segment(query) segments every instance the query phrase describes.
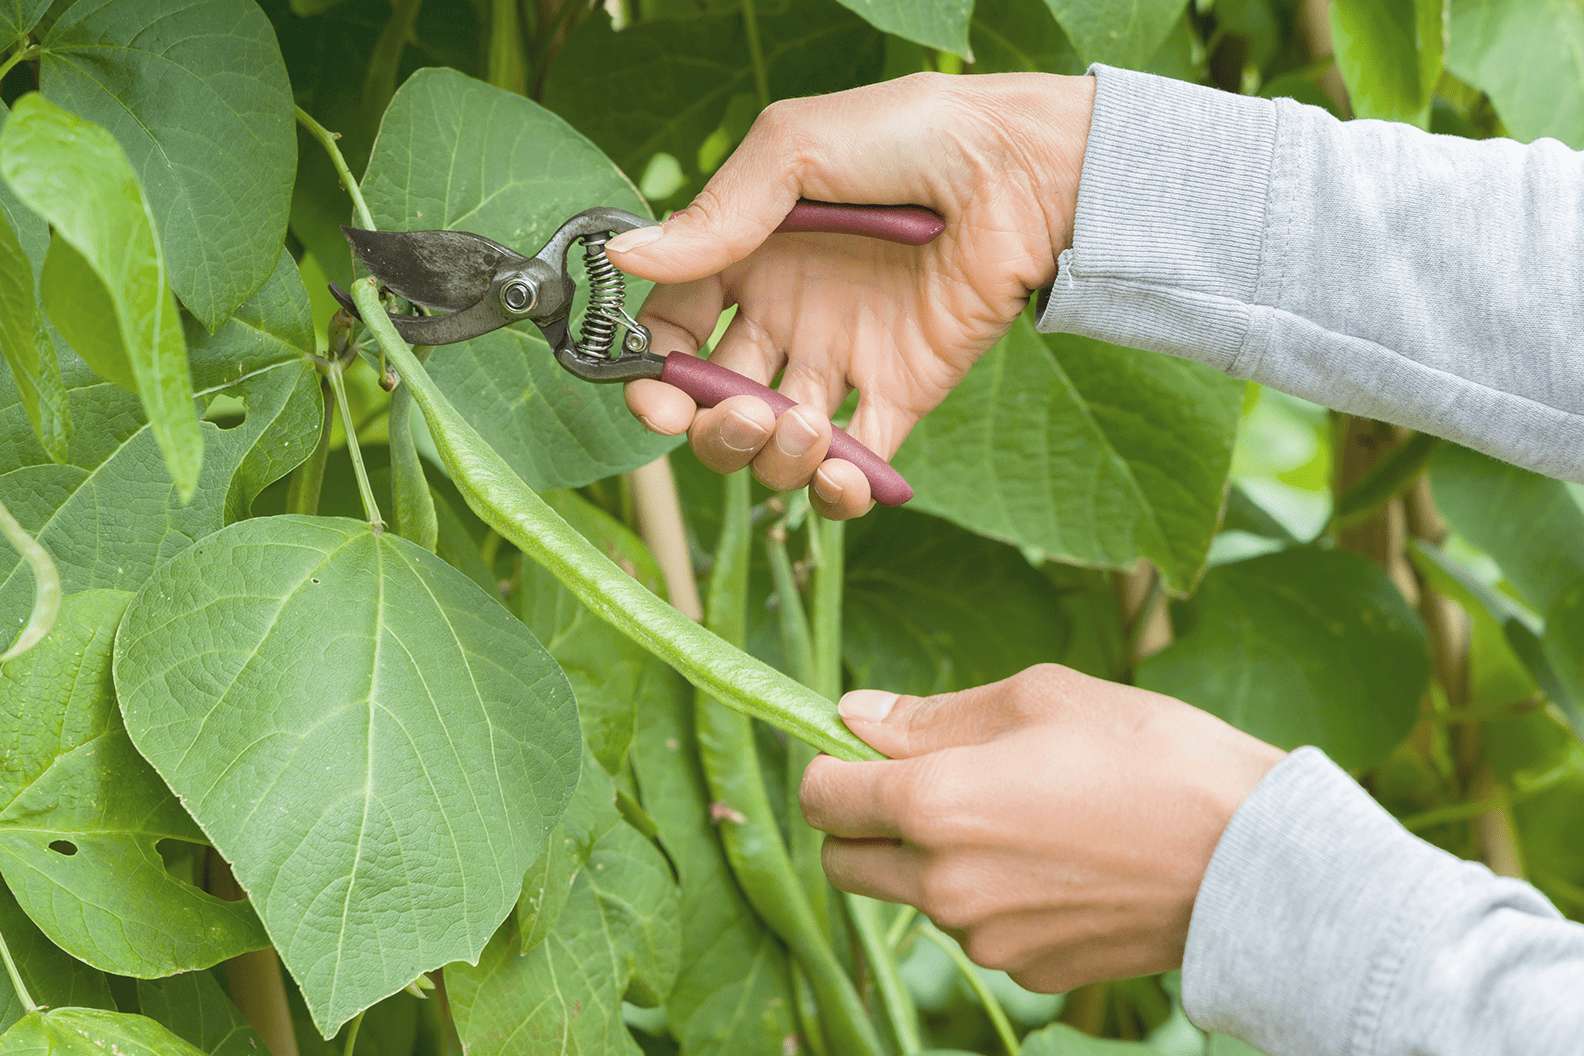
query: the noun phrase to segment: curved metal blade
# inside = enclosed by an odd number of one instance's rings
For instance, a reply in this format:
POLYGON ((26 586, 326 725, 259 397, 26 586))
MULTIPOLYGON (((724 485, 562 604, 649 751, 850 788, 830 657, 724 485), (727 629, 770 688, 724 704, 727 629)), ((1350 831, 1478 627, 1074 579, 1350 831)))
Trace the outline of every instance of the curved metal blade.
MULTIPOLYGON (((389 318, 400 336, 410 345, 443 345, 469 340, 505 326, 509 321, 488 300, 449 314, 440 316, 405 315, 389 314, 389 318)), ((330 283, 329 289, 333 297, 355 317, 361 318, 361 314, 352 298, 335 283, 330 283)))
POLYGON ((374 231, 343 227, 342 231, 359 259, 384 286, 410 301, 430 307, 459 311, 476 305, 485 298, 498 271, 527 264, 527 258, 483 236, 463 231, 438 230, 403 232, 374 231))

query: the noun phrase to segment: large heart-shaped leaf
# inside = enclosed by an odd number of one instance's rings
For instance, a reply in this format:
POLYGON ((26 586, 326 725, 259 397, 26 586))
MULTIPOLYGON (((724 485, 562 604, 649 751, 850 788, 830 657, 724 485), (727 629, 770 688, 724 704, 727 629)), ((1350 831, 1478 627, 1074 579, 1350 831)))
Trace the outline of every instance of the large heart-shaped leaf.
POLYGON ((1088 0, 1045 0, 1051 13, 1060 24, 1085 62, 1102 62, 1137 68, 1144 66, 1171 32, 1186 5, 1186 0, 1132 0, 1124 4, 1098 4, 1088 0))
POLYGON ((1224 496, 1240 406, 1241 383, 1202 365, 1153 353, 1122 349, 1073 335, 1039 336, 1027 319, 1019 319, 1009 334, 979 361, 948 398, 916 427, 894 461, 916 488, 913 508, 940 516, 988 537, 1038 549, 1063 561, 1093 567, 1127 569, 1141 556, 1155 562, 1171 590, 1188 591, 1202 569, 1224 496))
POLYGON ((975 0, 970 30, 975 72, 1019 72, 1036 71, 1067 74, 1079 74, 1086 68, 1043 0, 975 0))
MULTIPOLYGON (((227 429, 203 422, 207 456, 191 503, 181 502, 147 425, 135 429, 91 465, 30 465, 0 475, 0 499, 55 558, 67 593, 99 588, 135 590, 161 561, 245 513, 254 496, 268 483, 286 474, 306 457, 317 441, 322 415, 317 376, 306 360, 278 365, 247 380, 238 389, 248 413, 241 424, 227 429)), ((0 554, 0 627, 17 628, 31 605, 32 583, 25 565, 13 555, 0 554)), ((99 447, 80 418, 72 447, 99 447)), ((125 426, 124 415, 107 418, 108 425, 125 426)))
POLYGON ((1376 564, 1347 552, 1298 548, 1217 567, 1209 571, 1195 596, 1175 611, 1176 642, 1140 665, 1138 685, 1182 698, 1281 748, 1318 745, 1345 767, 1359 770, 1380 762, 1412 726, 1429 674, 1426 634, 1417 616, 1376 564))
POLYGON ((675 867, 681 884, 682 961, 678 977, 666 1004, 671 1030, 689 1056, 783 1056, 786 1039, 795 1032, 787 952, 748 905, 727 863, 711 814, 711 799, 698 760, 698 743, 692 724, 693 692, 677 677, 670 692, 647 702, 640 711, 631 753, 646 807, 657 824, 662 845, 675 867))
POLYGON ((138 1008, 141 1014, 160 1023, 177 1036, 211 1056, 264 1056, 268 1052, 261 1037, 252 1028, 213 976, 207 972, 193 972, 155 981, 140 980, 137 985, 138 1008))
POLYGON ((1441 72, 1445 39, 1445 0, 1338 0, 1331 6, 1330 19, 1338 69, 1342 74, 1355 113, 1361 117, 1410 122, 1423 126, 1427 123, 1431 96, 1441 72))
POLYGON ((170 284, 185 305, 212 330, 271 275, 285 232, 297 160, 292 94, 272 28, 253 0, 71 0, 61 5, 42 40, 41 91, 53 101, 109 129, 122 145, 147 193, 169 265, 170 284))
POLYGON ((21 906, 52 941, 79 959, 110 973, 147 978, 200 969, 268 943, 247 903, 223 901, 170 872, 157 846, 163 841, 200 845, 204 840, 177 800, 135 752, 122 726, 111 678, 111 646, 130 594, 112 591, 93 591, 67 597, 53 631, 34 649, 0 668, 0 736, 9 746, 0 778, 0 868, 21 906))
POLYGON ((1100 664, 1106 650, 1095 648, 1094 632, 1118 627, 1114 592, 1095 574, 1072 570, 1071 585, 1058 589, 1015 549, 915 514, 896 512, 871 515, 853 531, 845 596, 843 653, 857 684, 922 695, 966 688, 999 679, 1041 661, 1060 661, 1088 669, 1100 664))
POLYGON ((549 839, 546 852, 528 871, 515 912, 520 951, 526 953, 545 939, 556 924, 570 897, 574 879, 587 863, 596 843, 621 819, 615 806, 616 790, 609 776, 591 754, 587 754, 580 772, 578 786, 566 810, 549 839))
POLYGON ((1518 139, 1530 140, 1544 136, 1556 137, 1576 149, 1584 149, 1584 95, 1573 89, 1584 81, 1584 7, 1575 0, 1450 0, 1450 45, 1446 61, 1450 71, 1487 92, 1503 122, 1518 139))
MULTIPOLYGON (((447 69, 416 72, 397 92, 380 128, 363 185, 376 224, 383 229, 456 228, 474 231, 531 253, 569 216, 597 204, 647 212, 635 189, 594 146, 561 119, 529 100, 447 69)), ((538 488, 576 486, 647 463, 677 442, 645 431, 626 410, 619 387, 594 385, 575 378, 554 362, 544 341, 530 324, 519 324, 468 342, 437 349, 427 367, 451 400, 530 484, 538 488)))
POLYGON ((207 1056, 202 1052, 152 1019, 139 1015, 85 1008, 59 1008, 27 1014, 0 1039, 0 1056, 132 1056, 207 1056))
POLYGON ((0 48, 9 49, 11 45, 21 40, 50 7, 51 0, 7 0, 6 4, 0 5, 0 48))
POLYGON ((185 329, 194 388, 203 394, 231 385, 277 364, 300 360, 315 350, 315 336, 309 298, 296 263, 287 251, 279 252, 276 267, 264 284, 212 333, 189 318, 185 329))
POLYGON ((839 0, 843 5, 880 30, 929 47, 946 50, 970 60, 974 57, 969 47, 969 24, 975 0, 839 0))
MULTIPOLYGON (((18 906, 4 884, 0 882, 0 929, 22 979, 34 1001, 48 1007, 80 1006, 113 1009, 115 1005, 106 976, 64 953, 44 936, 18 906)), ((0 1034, 25 1014, 27 1009, 15 993, 8 975, 0 971, 0 1034)))
POLYGON ((167 283, 166 263, 139 180, 120 146, 109 133, 33 93, 21 99, 0 134, 0 173, 19 198, 52 225, 55 234, 40 281, 46 310, 67 341, 106 378, 137 391, 172 478, 184 500, 190 498, 198 480, 203 452, 180 318, 167 283))
POLYGON ((530 632, 463 575, 420 547, 350 520, 285 516, 246 520, 207 537, 159 568, 129 609, 116 642, 115 681, 129 735, 229 862, 301 990, 316 1024, 328 1038, 349 1018, 428 970, 455 960, 474 961, 509 910, 577 782, 580 747, 575 704, 565 678, 530 632))
POLYGON ((1018 1056, 1154 1056, 1159 1050, 1143 1043, 1119 1041, 1097 1038, 1065 1024, 1052 1024, 1025 1036, 1019 1049, 1018 1056))
MULTIPOLYGON (((640 22, 615 32, 605 17, 590 18, 572 32, 553 65, 545 87, 545 103, 589 136, 627 173, 641 176, 656 156, 664 153, 681 173, 674 186, 658 197, 679 205, 724 158, 758 109, 753 53, 740 11, 691 19, 640 22)), ((856 16, 828 0, 794 4, 785 12, 758 17, 768 97, 775 99, 831 92, 881 77, 884 38, 866 28, 856 16)))

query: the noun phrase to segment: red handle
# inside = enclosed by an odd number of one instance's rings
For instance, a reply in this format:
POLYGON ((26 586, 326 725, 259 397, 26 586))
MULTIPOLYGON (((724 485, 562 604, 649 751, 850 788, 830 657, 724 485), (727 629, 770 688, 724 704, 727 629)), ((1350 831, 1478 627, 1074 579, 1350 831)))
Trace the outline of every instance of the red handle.
MULTIPOLYGON (((781 394, 727 368, 684 353, 674 353, 666 357, 660 380, 687 392, 700 406, 712 407, 732 396, 753 395, 767 402, 778 416, 794 405, 793 401, 781 394)), ((902 476, 883 459, 838 427, 834 432, 827 457, 845 460, 857 466, 869 481, 872 497, 881 505, 896 506, 907 502, 913 495, 912 489, 902 476)))
POLYGON ((907 245, 925 245, 945 231, 945 221, 930 209, 915 205, 868 205, 833 203, 800 199, 776 230, 782 233, 796 233, 803 232, 859 235, 907 245))

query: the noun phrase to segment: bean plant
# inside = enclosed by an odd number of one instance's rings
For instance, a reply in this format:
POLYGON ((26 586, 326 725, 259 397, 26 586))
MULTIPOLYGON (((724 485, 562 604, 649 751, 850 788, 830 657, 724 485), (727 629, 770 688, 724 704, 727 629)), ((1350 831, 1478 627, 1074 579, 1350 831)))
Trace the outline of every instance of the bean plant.
POLYGON ((1249 1053, 1188 1023, 1171 973, 1042 996, 975 965, 924 914, 835 892, 795 793, 812 756, 876 757, 836 719, 834 697, 856 685, 927 695, 1052 661, 1179 696, 1279 745, 1320 744, 1419 835, 1536 883, 1568 914, 1584 919, 1584 863, 1576 836, 1584 782, 1584 507, 1578 490, 1424 436, 1337 415, 1186 362, 1015 324, 895 457, 917 492, 910 505, 836 525, 741 474, 720 479, 631 419, 616 388, 589 386, 559 369, 535 330, 514 326, 459 345, 410 349, 387 321, 384 291, 357 272, 339 229, 469 229, 530 253, 569 215, 599 204, 657 217, 688 202, 768 103, 924 70, 1080 72, 1095 60, 1469 136, 1557 137, 1584 148, 1584 8, 1509 0, 919 0, 15 0, 0 6, 0 975, 0 1054, 505 1056, 537 1053, 868 1056, 950 1050, 1027 1056, 1249 1053), (349 288, 367 327, 337 309, 328 282, 349 288))

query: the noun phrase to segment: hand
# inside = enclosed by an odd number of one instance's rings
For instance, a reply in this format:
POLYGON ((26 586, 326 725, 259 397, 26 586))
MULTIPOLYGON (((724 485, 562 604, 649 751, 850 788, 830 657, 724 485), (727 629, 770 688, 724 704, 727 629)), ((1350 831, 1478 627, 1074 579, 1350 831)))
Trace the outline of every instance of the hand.
POLYGON ((1004 971, 1032 991, 1062 992, 1087 982, 1157 972, 1180 965, 1195 895, 1219 837, 1235 810, 1284 753, 1181 701, 1044 664, 998 683, 930 698, 901 697, 867 689, 846 694, 839 707, 848 727, 891 760, 849 763, 820 755, 806 769, 800 795, 808 822, 826 832, 823 864, 839 889, 917 906, 962 943, 971 960, 1004 971))
POLYGON ((861 396, 849 431, 884 458, 891 458, 915 422, 938 403, 1012 323, 1032 292, 1053 281, 1058 254, 1068 246, 1094 91, 1092 78, 1029 74, 962 77, 922 74, 839 93, 772 104, 691 205, 659 225, 619 235, 608 243, 609 256, 623 271, 658 282, 639 318, 653 331, 656 352, 693 354, 708 339, 723 309, 736 304, 738 312, 712 354, 713 360, 765 384, 785 368, 779 390, 800 405, 777 418, 761 399, 740 395, 702 412, 679 389, 648 379, 627 386, 628 406, 650 430, 672 435, 687 431, 701 461, 722 473, 748 466, 771 488, 789 489, 810 483, 814 509, 831 518, 857 517, 870 507, 869 483, 850 462, 824 459, 831 435, 830 417, 853 386, 861 396), (800 196, 831 202, 928 205, 948 222, 945 232, 927 247, 900 246, 851 236, 771 234, 800 196))

